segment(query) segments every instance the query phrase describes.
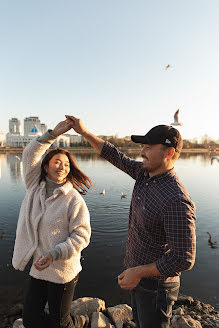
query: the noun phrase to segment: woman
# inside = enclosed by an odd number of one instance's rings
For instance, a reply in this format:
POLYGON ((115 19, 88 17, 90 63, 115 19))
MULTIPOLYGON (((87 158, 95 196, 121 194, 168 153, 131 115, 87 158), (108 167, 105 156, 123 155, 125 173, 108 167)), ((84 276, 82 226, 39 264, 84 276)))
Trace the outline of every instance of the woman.
POLYGON ((87 324, 82 316, 75 318, 73 323, 70 313, 70 307, 81 266, 80 262, 81 252, 89 243, 91 233, 89 212, 85 203, 80 194, 85 194, 87 188, 92 187, 92 182, 78 167, 72 155, 60 149, 52 150, 43 158, 47 150, 58 136, 73 128, 71 120, 67 119, 58 124, 53 130, 49 130, 45 134, 30 142, 23 152, 23 172, 27 191, 21 207, 17 228, 12 263, 15 269, 23 271, 29 261, 33 256, 33 263, 30 270, 30 279, 24 303, 23 318, 23 323, 26 328, 50 327, 54 328, 63 327, 82 327, 87 324), (44 310, 47 300, 50 316, 45 316, 44 310))

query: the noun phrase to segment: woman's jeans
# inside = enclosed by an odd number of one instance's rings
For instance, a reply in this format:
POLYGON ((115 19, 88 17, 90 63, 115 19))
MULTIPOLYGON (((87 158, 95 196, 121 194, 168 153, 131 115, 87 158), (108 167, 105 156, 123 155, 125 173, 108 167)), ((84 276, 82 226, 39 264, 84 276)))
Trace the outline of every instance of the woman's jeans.
POLYGON ((136 324, 138 328, 168 328, 170 324, 170 319, 172 315, 172 307, 178 297, 180 282, 163 283, 150 279, 142 279, 138 285, 131 292, 131 302, 133 313, 133 317, 136 324))
POLYGON ((72 328, 74 327, 70 313, 70 309, 71 303, 73 299, 74 292, 78 279, 77 275, 72 281, 64 284, 58 284, 42 280, 36 279, 30 276, 30 278, 24 303, 23 316, 23 324, 25 328, 60 328, 65 327, 72 328), (44 308, 48 300, 49 311, 49 315, 45 315, 44 308))

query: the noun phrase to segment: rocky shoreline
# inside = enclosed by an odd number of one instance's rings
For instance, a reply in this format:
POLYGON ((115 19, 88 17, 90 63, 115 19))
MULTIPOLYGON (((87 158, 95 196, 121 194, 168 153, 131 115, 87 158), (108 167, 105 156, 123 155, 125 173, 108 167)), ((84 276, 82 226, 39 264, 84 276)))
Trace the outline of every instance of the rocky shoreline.
MULTIPOLYGON (((72 302, 71 309, 71 315, 74 317, 80 316, 83 318, 87 318, 88 325, 86 326, 93 328, 134 328, 135 324, 132 320, 132 310, 130 306, 126 304, 122 304, 111 307, 106 307, 105 301, 98 298, 84 297, 72 302)), ((171 321, 171 328, 184 328, 188 327, 192 328, 196 328, 219 327, 219 312, 210 305, 194 299, 191 296, 187 296, 180 294, 178 299, 173 308, 173 315, 171 321)), ((24 328, 21 317, 23 305, 19 303, 12 307, 9 311, 7 315, 3 316, 0 322, 0 328, 24 328)))

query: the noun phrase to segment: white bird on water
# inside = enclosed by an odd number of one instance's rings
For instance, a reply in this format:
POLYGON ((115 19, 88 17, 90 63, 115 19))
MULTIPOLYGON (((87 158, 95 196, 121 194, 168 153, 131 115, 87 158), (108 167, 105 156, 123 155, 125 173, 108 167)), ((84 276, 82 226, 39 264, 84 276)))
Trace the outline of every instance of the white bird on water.
POLYGON ((219 162, 219 158, 216 156, 212 156, 211 159, 211 166, 215 160, 218 162, 219 162))
POLYGON ((178 108, 174 115, 174 122, 170 124, 173 125, 178 126, 182 126, 182 123, 180 123, 178 117, 179 113, 179 109, 178 108))
POLYGON ((128 196, 122 192, 121 193, 121 199, 124 198, 126 198, 128 196))
POLYGON ((106 191, 105 190, 104 188, 102 192, 99 193, 104 196, 105 196, 106 191))

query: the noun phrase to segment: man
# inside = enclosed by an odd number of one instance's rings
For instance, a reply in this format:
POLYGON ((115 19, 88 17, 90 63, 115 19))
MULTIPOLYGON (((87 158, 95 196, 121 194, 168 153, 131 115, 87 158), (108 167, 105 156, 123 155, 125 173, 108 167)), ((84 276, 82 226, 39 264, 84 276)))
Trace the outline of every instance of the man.
POLYGON ((144 136, 131 135, 133 142, 143 144, 141 155, 144 161, 140 162, 128 158, 110 143, 106 142, 87 131, 80 120, 72 116, 66 116, 72 119, 74 130, 83 136, 101 156, 136 180, 132 196, 129 218, 128 238, 126 248, 125 264, 126 270, 118 276, 118 282, 121 288, 131 290, 131 300, 134 320, 138 328, 168 328, 172 314, 172 307, 178 296, 181 272, 192 268, 195 261, 196 242, 195 227, 195 206, 187 192, 179 180, 173 168, 175 161, 179 158, 183 143, 179 131, 171 126, 161 125, 154 127, 144 136))

